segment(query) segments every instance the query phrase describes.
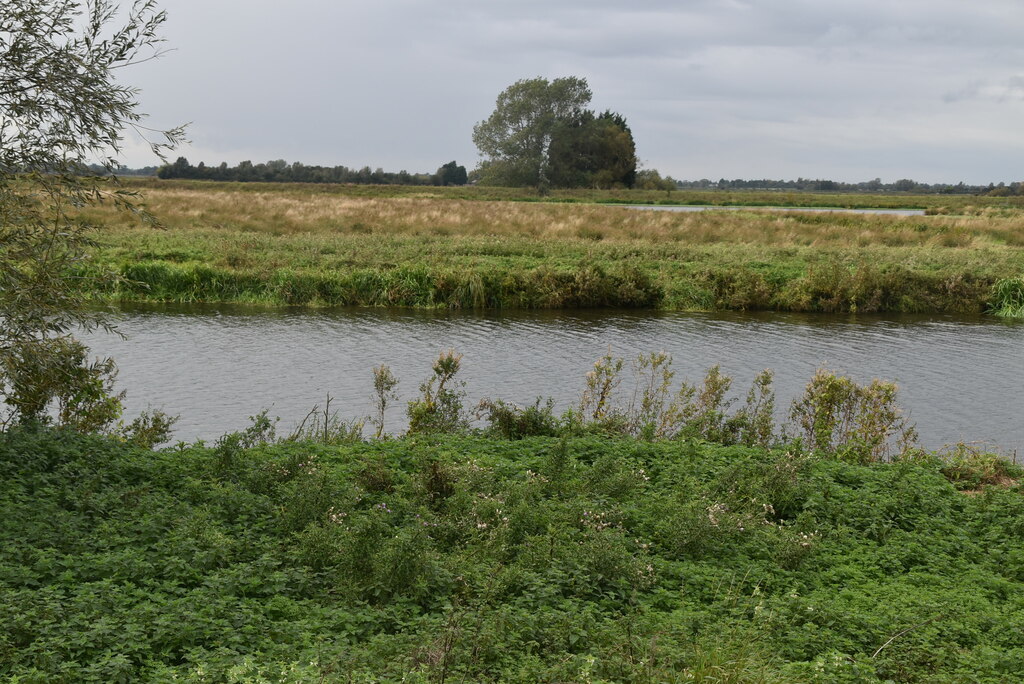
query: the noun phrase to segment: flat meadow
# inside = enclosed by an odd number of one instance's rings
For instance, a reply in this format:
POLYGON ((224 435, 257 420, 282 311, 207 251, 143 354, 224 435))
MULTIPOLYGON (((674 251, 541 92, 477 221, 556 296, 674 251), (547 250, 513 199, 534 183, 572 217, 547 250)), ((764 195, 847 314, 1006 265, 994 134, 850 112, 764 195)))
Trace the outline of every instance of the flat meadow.
POLYGON ((563 191, 542 199, 522 190, 472 187, 445 188, 155 181, 129 182, 163 226, 155 229, 109 207, 89 208, 82 217, 97 228, 92 267, 116 269, 127 281, 96 296, 107 299, 174 301, 221 301, 314 306, 349 305, 467 308, 552 308, 609 306, 696 310, 732 310, 978 312, 999 307, 992 297, 996 284, 1024 274, 1024 204, 1019 199, 937 195, 822 195, 759 192, 563 191), (680 212, 635 210, 619 204, 665 204, 739 206, 728 211, 680 212), (818 208, 919 208, 927 214, 911 216, 798 210, 818 208), (767 209, 785 205, 793 211, 767 209))

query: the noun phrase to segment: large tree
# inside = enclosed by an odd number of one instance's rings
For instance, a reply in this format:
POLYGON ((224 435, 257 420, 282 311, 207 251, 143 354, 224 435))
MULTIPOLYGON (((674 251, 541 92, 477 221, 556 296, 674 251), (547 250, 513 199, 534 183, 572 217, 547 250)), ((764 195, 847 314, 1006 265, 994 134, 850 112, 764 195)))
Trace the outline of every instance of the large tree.
POLYGON ((114 279, 88 263, 89 227, 77 218, 77 210, 87 204, 110 202, 134 211, 133 195, 119 188, 112 176, 91 174, 90 165, 98 164, 110 174, 118 168, 123 132, 135 128, 158 151, 174 147, 182 138, 182 130, 152 131, 143 127, 136 90, 116 80, 121 68, 157 55, 161 40, 156 31, 165 18, 152 1, 139 1, 121 11, 111 0, 0 0, 0 399, 8 408, 0 413, 0 423, 44 417, 51 400, 72 420, 87 398, 104 403, 113 367, 105 361, 88 367, 83 347, 71 338, 72 330, 105 324, 103 318, 84 301, 82 277, 114 279))
POLYGON ((632 187, 635 181, 637 161, 632 134, 622 115, 607 111, 597 116, 588 111, 579 121, 565 123, 557 128, 548 153, 548 174, 553 187, 594 187, 599 188, 632 187))
POLYGON ((495 109, 489 118, 474 127, 473 140, 485 160, 481 166, 482 177, 487 184, 515 186, 540 186, 546 183, 548 152, 557 128, 568 125, 583 118, 591 98, 591 92, 585 78, 565 77, 549 81, 544 78, 526 79, 518 81, 507 88, 498 96, 495 109))
POLYGON ((492 185, 554 187, 594 186, 598 187, 631 186, 635 176, 636 162, 635 148, 631 132, 622 116, 608 111, 598 116, 587 108, 591 99, 591 92, 585 78, 565 77, 549 81, 543 78, 521 80, 508 87, 498 96, 495 109, 489 118, 475 125, 473 139, 483 158, 480 168, 481 182, 492 185))

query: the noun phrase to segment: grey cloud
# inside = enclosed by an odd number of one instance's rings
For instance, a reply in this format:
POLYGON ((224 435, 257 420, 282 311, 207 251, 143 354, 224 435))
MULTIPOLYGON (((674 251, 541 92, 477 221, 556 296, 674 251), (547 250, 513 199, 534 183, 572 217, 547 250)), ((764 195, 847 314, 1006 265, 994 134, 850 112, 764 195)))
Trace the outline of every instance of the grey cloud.
POLYGON ((1014 0, 885 0, 834 3, 817 0, 636 0, 451 0, 443 4, 414 0, 383 0, 374 3, 321 0, 223 2, 167 0, 169 45, 178 50, 131 73, 157 123, 193 120, 194 155, 212 155, 206 163, 265 157, 323 163, 431 170, 453 157, 471 165, 477 157, 469 137, 474 122, 487 117, 501 89, 521 77, 577 75, 589 78, 596 107, 622 111, 635 131, 642 159, 678 177, 799 174, 855 180, 873 159, 879 166, 866 177, 906 176, 913 168, 925 168, 935 180, 961 177, 974 148, 973 181, 1008 179, 1024 149, 1024 140, 999 112, 1018 114, 1024 92, 1019 35, 1024 27, 1024 4, 1014 0), (991 150, 988 135, 994 129, 1002 135, 1002 147, 991 150))
POLYGON ((948 103, 954 103, 973 100, 986 100, 1001 103, 1024 101, 1024 75, 1014 75, 1000 82, 984 81, 974 81, 957 90, 948 92, 943 96, 943 100, 948 103))

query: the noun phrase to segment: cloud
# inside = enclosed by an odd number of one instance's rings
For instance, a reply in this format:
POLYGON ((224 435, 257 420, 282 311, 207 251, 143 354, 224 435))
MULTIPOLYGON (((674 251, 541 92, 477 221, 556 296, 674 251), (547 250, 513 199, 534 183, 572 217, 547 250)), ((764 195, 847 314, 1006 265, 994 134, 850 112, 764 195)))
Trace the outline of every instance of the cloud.
POLYGON ((973 81, 957 91, 948 92, 943 96, 943 100, 948 103, 953 103, 972 100, 987 100, 999 103, 1004 103, 1018 101, 1024 101, 1024 75, 1014 75, 1000 82, 973 81))
POLYGON ((300 0, 291 3, 251 0, 238 13, 206 0, 177 0, 169 8, 168 41, 177 51, 138 70, 146 108, 157 121, 194 121, 195 150, 235 163, 238 156, 297 159, 306 162, 428 171, 453 158, 472 165, 477 155, 470 139, 472 124, 488 116, 500 91, 519 78, 577 75, 589 79, 596 108, 617 110, 627 117, 640 145, 640 156, 676 176, 746 175, 742 166, 780 177, 799 164, 803 175, 845 179, 870 164, 869 154, 855 164, 845 145, 873 151, 879 167, 867 177, 886 176, 889 169, 923 168, 933 176, 962 177, 966 148, 993 133, 1005 137, 1002 152, 980 149, 972 167, 976 182, 1009 178, 1024 150, 1009 121, 1020 114, 1024 83, 1020 70, 1024 4, 1014 0, 918 0, 827 3, 816 0, 640 0, 627 4, 610 0, 453 0, 445 3, 399 0, 370 3, 300 0))

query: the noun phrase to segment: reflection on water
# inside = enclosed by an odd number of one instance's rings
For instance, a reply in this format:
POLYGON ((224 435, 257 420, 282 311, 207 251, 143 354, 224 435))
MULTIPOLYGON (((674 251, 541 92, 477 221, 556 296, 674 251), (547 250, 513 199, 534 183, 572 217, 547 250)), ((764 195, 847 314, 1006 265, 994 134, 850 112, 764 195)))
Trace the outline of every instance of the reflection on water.
POLYGON ((176 432, 179 439, 210 438, 248 425, 247 417, 265 407, 282 418, 281 428, 290 428, 329 393, 344 417, 362 416, 371 412, 372 367, 386 362, 400 380, 401 400, 388 415, 388 430, 402 429, 404 402, 413 397, 439 351, 453 347, 464 355, 462 375, 470 404, 486 396, 525 404, 550 395, 561 409, 578 399, 586 371, 606 351, 630 359, 643 352, 664 350, 672 354, 677 375, 696 382, 713 363, 735 378, 734 394, 744 395, 756 372, 768 367, 775 371, 779 407, 786 408, 819 366, 846 373, 863 383, 877 376, 899 382, 902 402, 929 448, 960 440, 988 440, 1008 449, 1024 449, 1024 423, 1019 392, 1024 383, 1024 324, 1009 324, 988 318, 830 316, 797 314, 698 313, 598 311, 487 313, 441 312, 402 310, 272 310, 227 306, 147 306, 126 307, 116 315, 128 341, 97 333, 85 338, 97 354, 115 356, 131 413, 151 406, 182 415, 176 432))

